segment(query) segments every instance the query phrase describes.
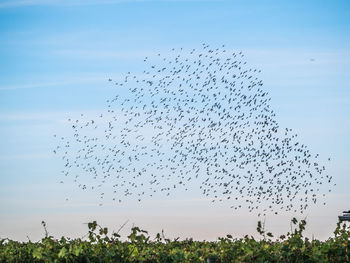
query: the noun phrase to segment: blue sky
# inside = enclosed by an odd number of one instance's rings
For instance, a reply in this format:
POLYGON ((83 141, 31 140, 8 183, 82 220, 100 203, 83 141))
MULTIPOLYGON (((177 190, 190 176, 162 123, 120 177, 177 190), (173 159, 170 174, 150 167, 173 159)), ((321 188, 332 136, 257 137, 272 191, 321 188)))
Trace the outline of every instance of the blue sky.
MULTIPOLYGON (((218 236, 230 233, 240 236, 255 233, 257 217, 244 211, 234 214, 227 207, 213 206, 195 192, 177 195, 168 199, 156 198, 140 205, 132 202, 117 206, 110 204, 98 208, 95 197, 68 186, 64 188, 58 184, 62 164, 52 154, 53 140, 52 133, 65 134, 64 119, 84 113, 92 115, 106 109, 105 101, 116 93, 108 84, 107 78, 119 79, 128 71, 140 71, 142 58, 160 53, 166 54, 174 47, 188 49, 199 48, 203 42, 215 47, 225 44, 228 49, 243 51, 249 64, 262 70, 262 79, 272 98, 272 104, 281 126, 293 128, 302 141, 325 158, 331 156, 332 160, 329 170, 338 185, 328 197, 328 206, 313 206, 308 213, 309 227, 308 233, 323 238, 330 235, 337 220, 337 215, 344 209, 350 209, 348 187, 350 183, 350 160, 348 131, 350 127, 350 5, 348 1, 185 1, 106 1, 52 1, 46 0, 0 1, 0 209, 0 237, 23 239, 28 235, 34 239, 42 236, 41 220, 46 220, 54 236, 67 235, 83 236, 86 229, 84 222, 96 219, 116 230, 126 219, 155 233, 163 228, 172 236, 192 236, 198 239, 214 239, 218 236), (72 195, 72 202, 64 202, 67 195, 72 195)), ((288 231, 291 214, 282 214, 278 216, 267 216, 266 220, 268 228, 276 232, 288 231)))

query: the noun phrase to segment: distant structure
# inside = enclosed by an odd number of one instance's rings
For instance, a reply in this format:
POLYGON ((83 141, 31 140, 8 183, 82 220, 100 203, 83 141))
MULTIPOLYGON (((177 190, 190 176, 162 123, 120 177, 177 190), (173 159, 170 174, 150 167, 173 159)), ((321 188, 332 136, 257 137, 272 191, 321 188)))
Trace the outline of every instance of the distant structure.
POLYGON ((342 221, 350 221, 350 210, 346 211, 343 211, 343 215, 342 216, 338 216, 339 220, 342 221))

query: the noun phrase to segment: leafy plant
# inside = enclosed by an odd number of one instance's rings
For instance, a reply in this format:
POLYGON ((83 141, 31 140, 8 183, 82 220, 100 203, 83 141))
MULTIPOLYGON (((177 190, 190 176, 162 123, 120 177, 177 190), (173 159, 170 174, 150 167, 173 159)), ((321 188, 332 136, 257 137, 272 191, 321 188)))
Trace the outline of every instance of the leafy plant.
POLYGON ((306 226, 306 221, 293 218, 291 222, 292 227, 290 232, 275 239, 273 234, 265 230, 265 223, 258 222, 257 229, 262 238, 258 241, 253 237, 235 238, 230 235, 220 238, 216 242, 196 241, 190 238, 183 240, 176 239, 172 240, 165 238, 164 232, 158 234, 152 240, 148 232, 137 227, 132 227, 130 233, 125 241, 120 240, 119 232, 110 234, 108 228, 100 226, 96 221, 88 223, 88 232, 85 239, 70 239, 63 237, 56 239, 48 234, 45 222, 41 222, 45 231, 45 237, 39 242, 20 242, 7 239, 0 239, 0 262, 50 262, 54 263, 67 262, 121 262, 125 263, 138 262, 195 262, 212 263, 241 262, 350 262, 350 227, 344 223, 338 222, 333 236, 325 241, 311 240, 302 236, 306 226))

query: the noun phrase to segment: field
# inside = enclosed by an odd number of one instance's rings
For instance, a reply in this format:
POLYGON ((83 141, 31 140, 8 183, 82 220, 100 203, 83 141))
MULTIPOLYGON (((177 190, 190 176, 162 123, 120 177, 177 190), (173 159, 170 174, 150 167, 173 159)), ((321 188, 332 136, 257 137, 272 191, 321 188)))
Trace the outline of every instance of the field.
POLYGON ((293 227, 292 231, 275 238, 272 233, 265 231, 263 224, 259 220, 257 230, 261 238, 257 240, 248 236, 238 239, 234 238, 230 235, 220 238, 216 242, 196 241, 190 238, 183 240, 170 240, 164 237, 163 233, 159 233, 152 239, 147 232, 134 226, 126 240, 122 241, 118 233, 109 234, 108 229, 99 225, 95 221, 88 224, 89 230, 85 239, 71 239, 63 237, 56 239, 48 234, 45 222, 42 222, 46 235, 40 242, 19 242, 6 239, 0 240, 0 262, 134 262, 203 262, 207 263, 244 262, 350 262, 350 227, 344 223, 338 222, 334 235, 325 241, 311 240, 302 236, 306 226, 306 221, 293 218, 291 222, 293 227))

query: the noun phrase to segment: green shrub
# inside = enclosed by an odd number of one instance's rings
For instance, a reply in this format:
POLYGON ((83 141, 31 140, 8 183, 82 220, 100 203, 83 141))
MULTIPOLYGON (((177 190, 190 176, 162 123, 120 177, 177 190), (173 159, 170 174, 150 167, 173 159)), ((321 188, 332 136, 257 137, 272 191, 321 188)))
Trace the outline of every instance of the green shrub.
POLYGON ((19 242, 6 239, 0 240, 0 262, 50 262, 54 263, 65 262, 124 262, 194 262, 214 263, 237 262, 322 262, 349 262, 350 252, 350 227, 339 221, 334 232, 334 236, 325 241, 313 240, 303 237, 306 221, 293 218, 291 222, 294 226, 294 230, 275 239, 272 233, 266 232, 262 223, 258 222, 257 231, 261 236, 261 240, 256 240, 252 237, 246 236, 244 238, 236 239, 229 235, 215 242, 201 241, 195 241, 191 239, 180 240, 178 239, 170 240, 158 233, 153 241, 147 232, 137 227, 133 227, 126 241, 121 241, 119 233, 108 234, 108 229, 98 225, 96 221, 88 223, 88 229, 87 240, 77 239, 70 240, 64 237, 56 239, 48 235, 45 222, 41 222, 45 229, 45 237, 39 242, 19 242))

